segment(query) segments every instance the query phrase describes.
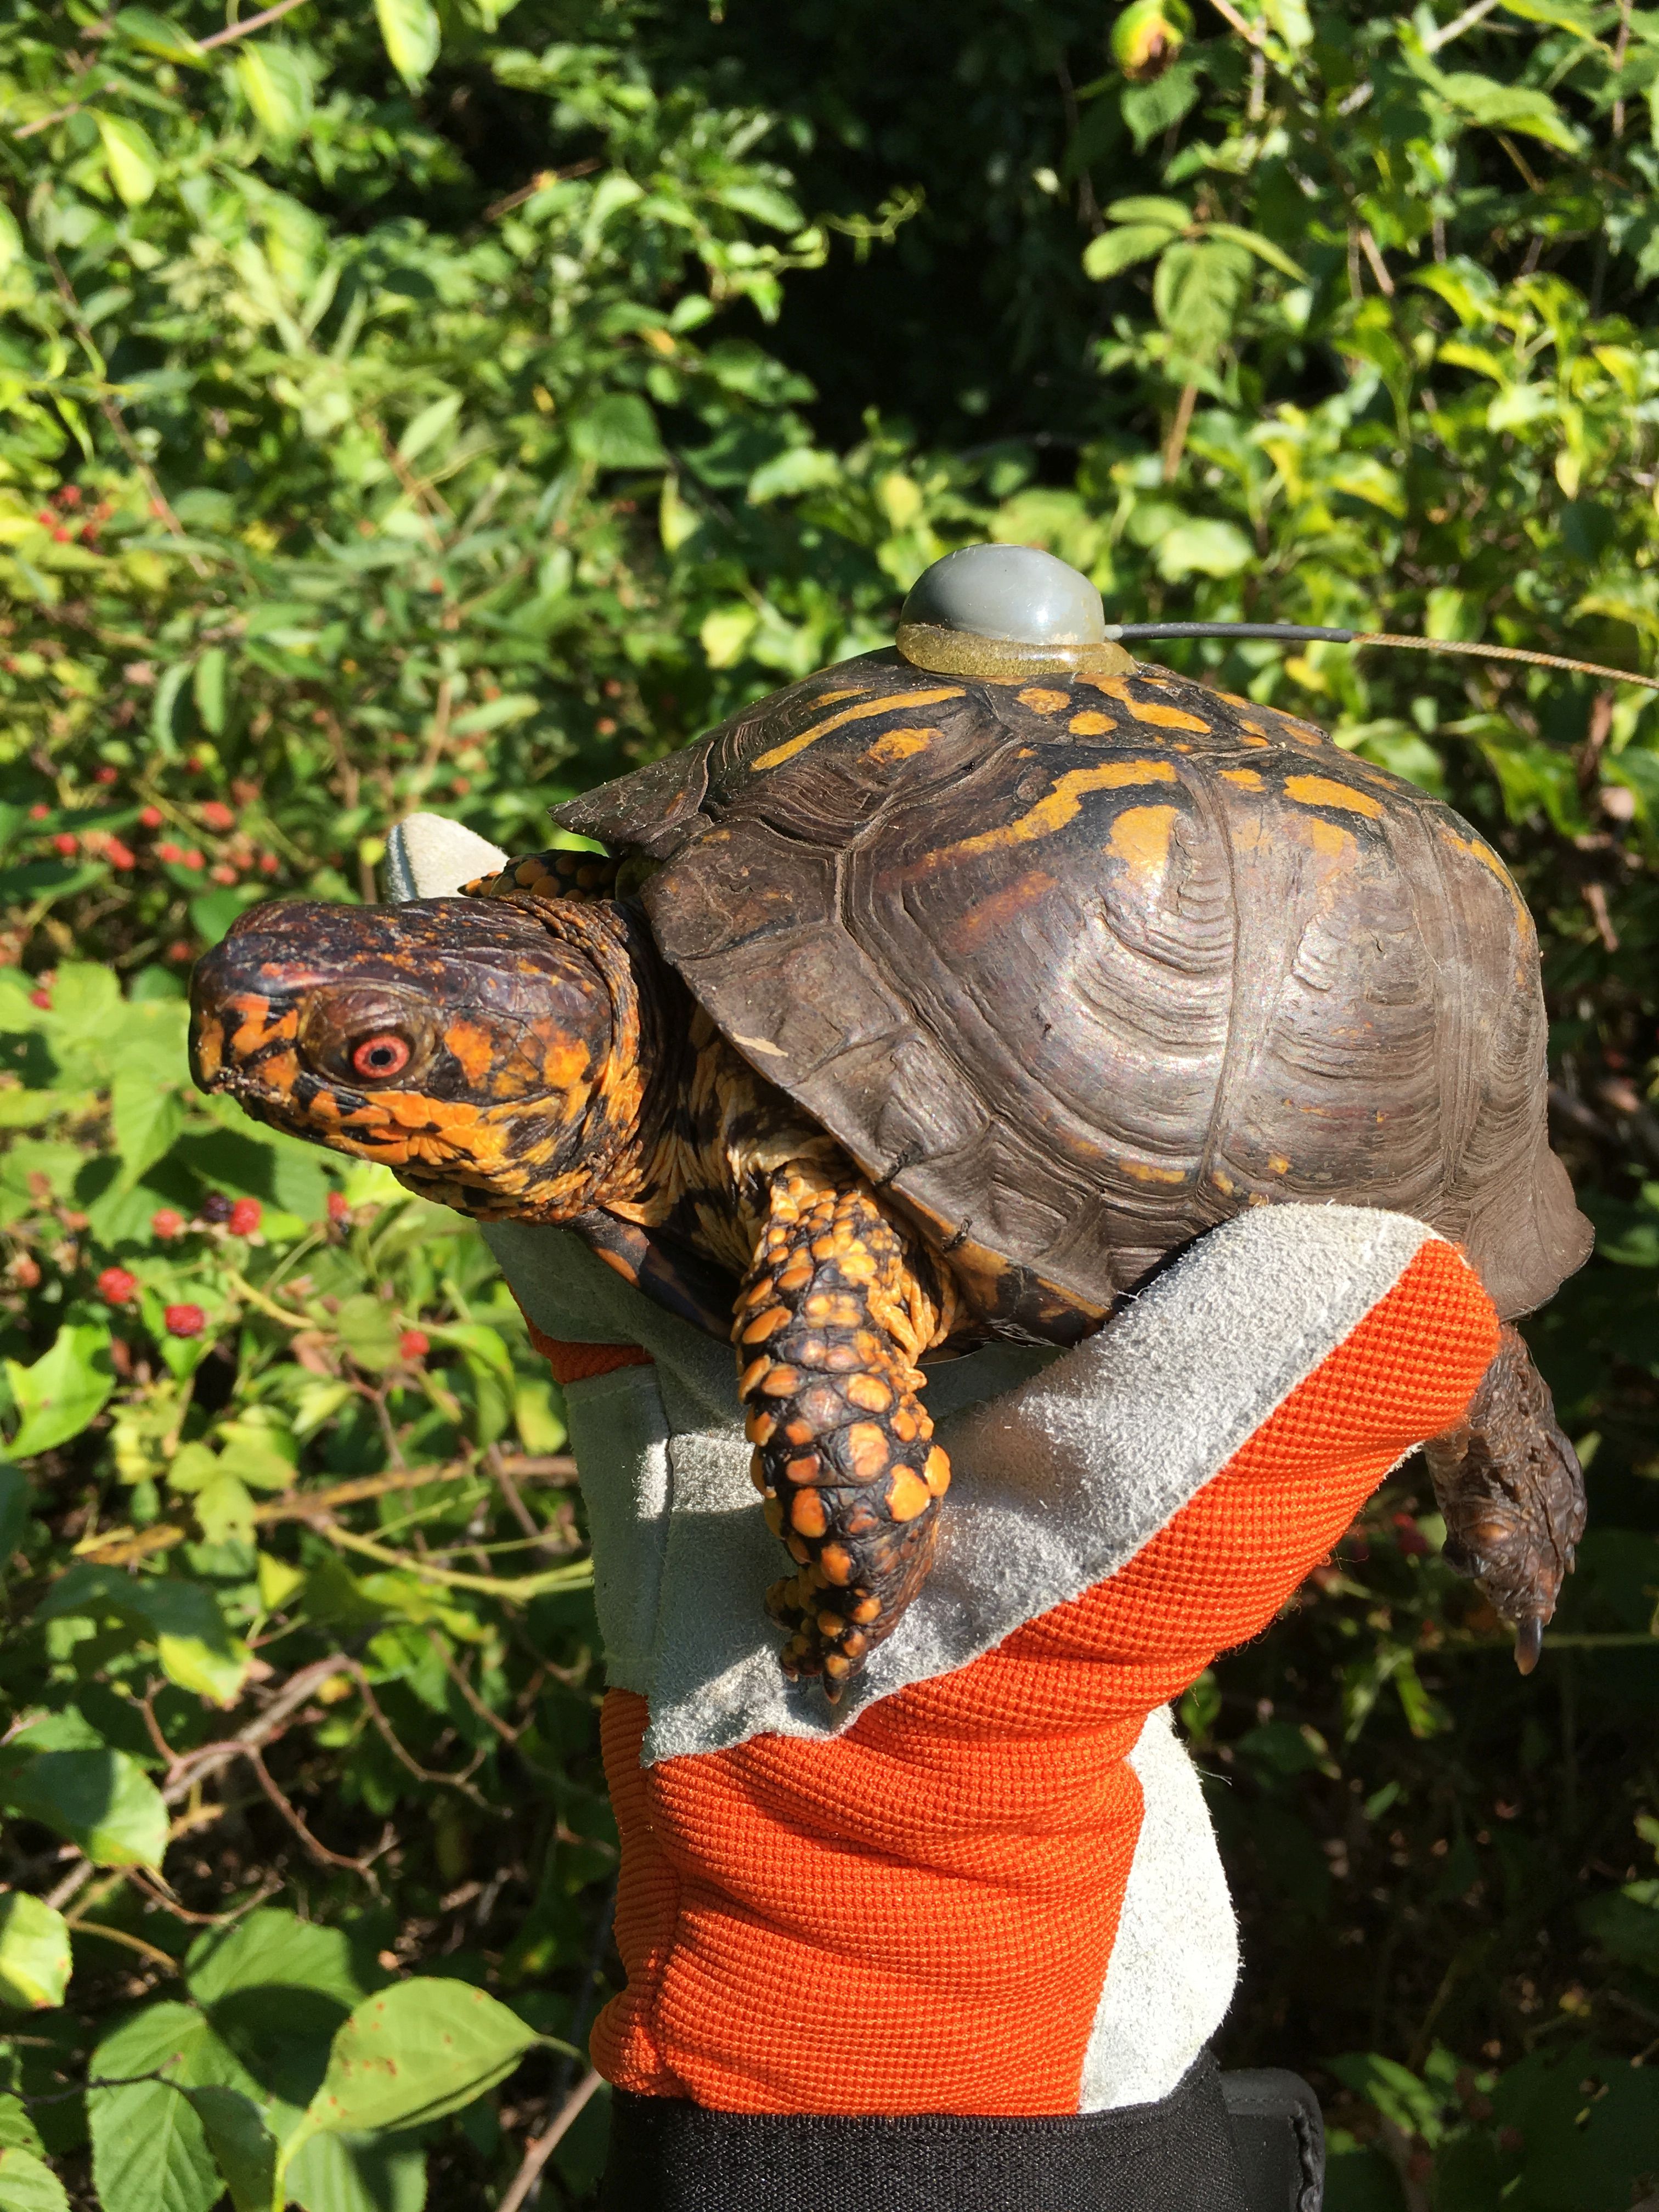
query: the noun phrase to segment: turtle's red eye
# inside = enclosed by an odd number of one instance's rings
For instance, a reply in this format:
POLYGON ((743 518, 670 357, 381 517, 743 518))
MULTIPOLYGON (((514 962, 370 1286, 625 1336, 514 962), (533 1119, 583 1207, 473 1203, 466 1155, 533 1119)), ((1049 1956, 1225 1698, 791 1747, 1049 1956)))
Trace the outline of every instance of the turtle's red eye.
POLYGON ((374 1034, 359 1042, 351 1051, 350 1060, 353 1070, 365 1079, 384 1079, 402 1073, 410 1060, 410 1049, 404 1039, 392 1031, 374 1034))

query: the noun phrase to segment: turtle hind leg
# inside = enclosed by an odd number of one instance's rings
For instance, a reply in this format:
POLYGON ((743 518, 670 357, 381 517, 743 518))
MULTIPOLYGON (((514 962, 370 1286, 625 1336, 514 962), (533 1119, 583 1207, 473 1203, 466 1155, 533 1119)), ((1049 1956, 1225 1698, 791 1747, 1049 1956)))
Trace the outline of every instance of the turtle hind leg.
POLYGON ((902 1615, 931 1565, 940 1502, 950 1480, 949 1464, 919 1399, 923 1380, 913 1363, 948 1327, 950 1297, 936 1292, 927 1258, 850 1165, 841 1177, 796 1163, 773 1177, 769 1218, 738 1305, 734 1330, 757 1485, 764 1496, 769 1523, 787 1547, 797 1570, 768 1593, 768 1610, 788 1634, 781 1661, 789 1675, 820 1675, 831 1703, 902 1615))
POLYGON ((1550 1393, 1518 1332, 1506 1323, 1496 1353, 1462 1424, 1423 1447, 1447 1533, 1444 1557, 1455 1571, 1474 1579, 1498 1613, 1516 1629, 1516 1661, 1523 1674, 1535 1666, 1565 1575, 1571 1570, 1586 1519, 1583 1478, 1574 1448, 1556 1421, 1550 1393))

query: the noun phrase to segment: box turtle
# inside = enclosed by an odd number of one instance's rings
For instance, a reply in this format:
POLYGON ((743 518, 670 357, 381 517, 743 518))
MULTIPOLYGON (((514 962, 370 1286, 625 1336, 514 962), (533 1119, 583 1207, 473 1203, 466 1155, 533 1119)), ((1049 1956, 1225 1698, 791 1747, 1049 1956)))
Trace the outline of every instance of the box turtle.
MULTIPOLYGON (((607 849, 536 854, 455 896, 358 908, 298 900, 252 908, 193 978, 193 1073, 263 1120, 391 1168, 410 1188, 471 1214, 563 1223, 653 1296, 736 1343, 757 1486, 795 1570, 769 1595, 790 1672, 820 1674, 831 1698, 895 1625, 927 1571, 951 1471, 923 1407, 927 1355, 996 1335, 1063 1345, 1082 1338, 1169 1255, 1246 1206, 1287 1200, 1370 1205, 1417 1215, 1461 1243, 1506 1319, 1538 1306, 1586 1255, 1591 1236, 1546 1134, 1545 1013, 1533 924, 1501 860, 1460 816, 1302 721, 1133 660, 1104 637, 1099 595, 1076 571, 1028 549, 985 547, 949 556, 912 592, 896 648, 842 662, 757 703, 699 742, 556 810, 558 823, 607 849)), ((1582 1478, 1522 1340, 1510 1328, 1468 1421, 1429 1450, 1454 1564, 1480 1579, 1530 1665, 1583 1525, 1582 1478)))

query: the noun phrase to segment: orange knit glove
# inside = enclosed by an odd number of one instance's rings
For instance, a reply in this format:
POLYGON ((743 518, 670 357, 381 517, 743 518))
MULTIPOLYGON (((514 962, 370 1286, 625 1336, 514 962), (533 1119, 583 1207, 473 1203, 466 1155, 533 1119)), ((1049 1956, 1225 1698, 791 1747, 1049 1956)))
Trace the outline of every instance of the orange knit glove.
MULTIPOLYGON (((605 1711, 605 1757, 623 1844, 616 1935, 629 1979, 594 2027, 594 2063, 619 2088, 731 2114, 1057 2116, 1099 2113, 1165 2097, 1200 2056, 1224 2010, 1237 1965, 1232 1926, 1202 1801, 1164 1711, 1216 1656, 1263 1630, 1395 1463, 1460 1419, 1498 1347, 1498 1317, 1457 1249, 1400 1217, 1286 1206, 1212 1232, 1102 1335, 946 1434, 963 1495, 972 1495, 997 1437, 1041 1429, 1050 1465, 1090 1411, 1086 1390, 1055 1411, 1064 1376, 1090 1357, 1104 1373, 1115 1328, 1150 1338, 1231 1238, 1236 1262, 1208 1316, 1213 1365, 1139 1383, 1165 1426, 1228 1438, 1123 1548, 1124 1562, 999 1632, 995 1592, 1008 1561, 980 1560, 992 1629, 969 1662, 881 1692, 841 1723, 805 1711, 714 1749, 646 1760, 653 1700, 637 1688, 613 1688, 605 1711), (1295 1278, 1297 1214, 1350 1269, 1337 1297, 1290 1353, 1251 1327, 1295 1278)), ((540 1337, 567 1381, 585 1486, 603 1479, 604 1426, 584 1416, 585 1394, 614 1388, 638 1347, 560 1346, 540 1337)))

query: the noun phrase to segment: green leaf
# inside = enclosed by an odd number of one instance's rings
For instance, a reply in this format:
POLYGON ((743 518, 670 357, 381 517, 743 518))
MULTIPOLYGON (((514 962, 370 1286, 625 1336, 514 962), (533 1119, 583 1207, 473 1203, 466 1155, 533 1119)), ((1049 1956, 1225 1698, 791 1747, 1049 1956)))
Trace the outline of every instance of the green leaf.
POLYGON ((195 1516, 207 1541, 212 1544, 252 1541, 256 1525, 252 1498, 243 1483, 234 1475, 222 1473, 202 1486, 195 1497, 195 1516))
POLYGON ((1651 1880, 1626 1885, 1623 1889, 1592 1898, 1579 1905, 1577 1915, 1581 1926, 1613 1958, 1652 1975, 1659 1975, 1659 1882, 1651 1880))
POLYGON ((343 1301, 334 1322, 341 1342, 357 1364, 377 1370, 391 1367, 398 1361, 400 1330, 395 1313, 385 1301, 364 1291, 343 1301))
POLYGON ((0 1465, 0 1580, 10 1571, 13 1556, 23 1537, 28 1521, 34 1491, 26 1476, 15 1468, 0 1465))
POLYGON ((1208 363, 1232 336, 1235 321, 1248 294, 1250 279, 1249 258, 1242 249, 1227 242, 1182 240, 1171 246, 1159 259, 1153 286, 1154 306, 1160 322, 1194 362, 1208 363))
POLYGON ((1177 229, 1159 223, 1135 223, 1107 232, 1090 242, 1083 255, 1084 273, 1095 281, 1103 281, 1165 249, 1182 234, 1177 229))
POLYGON ((1293 259, 1271 240, 1259 233, 1226 222, 1212 222, 1204 226, 1205 235, 1238 245, 1297 283, 1307 282, 1305 274, 1293 259))
POLYGON ((192 678, 192 696, 204 726, 216 737, 223 734, 225 724, 228 659, 223 647, 213 647, 202 653, 196 663, 192 678))
POLYGON ((1155 550, 1159 572, 1168 581, 1177 582, 1195 573, 1223 578, 1240 572, 1255 558, 1255 548, 1249 538, 1233 523, 1214 519, 1197 519, 1182 522, 1160 538, 1155 550))
POLYGON ((19 1461, 52 1449, 82 1432, 101 1411, 114 1389, 115 1377, 110 1358, 110 1331, 103 1323, 62 1325, 50 1349, 28 1368, 7 1359, 4 1371, 21 1424, 4 1448, 6 1457, 19 1461))
POLYGON ((94 2185, 103 2212, 209 2212, 223 2191, 201 2117, 182 2089, 207 2057, 213 2039, 210 2024, 194 2007, 171 2000, 151 2003, 101 2041, 88 2069, 94 2077, 127 2081, 129 2086, 89 2093, 86 2102, 94 2185), (148 2074, 160 2078, 132 2081, 130 2077, 148 2074))
POLYGON ((215 1433, 224 1468, 252 1487, 279 1492, 291 1487, 297 1478, 298 1444, 291 1426, 273 1407, 254 1407, 246 1409, 234 1419, 221 1423, 215 1433))
POLYGON ((131 1073, 118 1073, 112 1087, 112 1130, 122 1165, 122 1188, 131 1188, 175 1145, 185 1127, 185 1109, 177 1089, 158 1085, 148 1073, 136 1070, 131 1073))
POLYGON ((661 443, 653 410, 647 401, 635 393, 611 393, 593 403, 574 419, 571 429, 571 444, 578 457, 599 468, 653 469, 665 465, 668 457, 661 443))
POLYGON ((428 0, 375 0, 375 10, 386 53, 397 72, 412 89, 423 82, 436 60, 441 48, 441 26, 437 11, 428 0))
POLYGON ((1571 31, 1590 43, 1598 43, 1595 34, 1601 22, 1606 21, 1604 11, 1580 3, 1580 0, 1503 0, 1505 12, 1519 19, 1571 31))
POLYGON ((28 1893, 9 1892, 0 1896, 0 2003, 23 2009, 48 2009, 62 2005, 71 1967, 69 1928, 60 1913, 28 1893))
POLYGON ((61 2182, 43 2159, 27 2149, 16 2147, 0 2148, 0 2212, 70 2212, 68 2197, 61 2182))
POLYGON ((265 2126, 257 2106, 245 2094, 224 2087, 210 2085, 187 2088, 185 2093, 202 2126, 207 2146, 228 2189, 234 2212, 271 2212, 276 2180, 277 2144, 265 2126))
POLYGON ((134 1759, 116 1751, 64 1750, 27 1756, 0 1771, 0 1800, 20 1815, 42 1822, 77 1845, 95 1865, 159 1867, 167 1844, 169 1822, 162 1796, 134 1759))
POLYGON ((129 207, 141 206, 151 198, 159 177, 160 158, 155 147, 142 126, 130 118, 93 111, 111 181, 118 197, 129 207))
POLYGON ((261 127, 276 142, 286 144, 298 137, 310 118, 311 83, 299 57, 289 48, 274 41, 260 41, 241 46, 234 63, 239 89, 261 127))
POLYGON ((1524 87, 1502 83, 1474 72, 1459 72, 1439 76, 1435 88, 1449 103, 1479 125, 1496 130, 1507 130, 1534 137, 1565 153, 1577 149, 1577 138, 1553 100, 1547 94, 1524 87))
POLYGON ((1200 75, 1192 57, 1183 56, 1152 81, 1126 88, 1121 97, 1121 112, 1131 131, 1138 153, 1184 117, 1196 103, 1200 94, 1200 75))
POLYGON ((1193 222, 1192 210, 1185 203, 1166 197, 1143 194, 1111 202, 1104 212, 1110 222, 1121 224, 1153 225, 1182 233, 1193 222))
POLYGON ((234 1995, 257 1995, 267 2008, 295 1990, 306 1990, 325 1998, 331 2008, 325 2033, 331 2038, 350 2010, 374 1990, 379 1976, 366 1979, 349 1939, 343 1930, 303 1920, 292 1912, 270 1906, 251 1912, 228 1929, 206 1931, 192 1943, 185 1965, 190 1995, 210 2013, 234 1995))
MULTIPOLYGON (((788 449, 760 466, 750 478, 745 493, 750 505, 763 504, 775 498, 793 496, 836 484, 842 479, 842 465, 836 455, 803 445, 788 449)), ((692 529, 697 526, 697 517, 689 510, 692 529)))
POLYGON ((460 394, 450 392, 434 400, 414 416, 399 439, 397 451, 404 462, 413 462, 451 428, 459 412, 462 403, 460 394))
POLYGON ((422 2125, 460 2109, 511 2074, 526 2051, 541 2039, 515 2014, 479 1989, 456 1981, 424 1977, 399 1984, 360 2004, 334 2039, 326 2075, 307 2112, 307 2132, 395 2130, 422 2125))
POLYGON ((431 1342, 453 1346, 461 1350, 469 1362, 492 1374, 510 1389, 516 1382, 511 1357, 499 1331, 478 1323, 430 1324, 427 1331, 431 1342))
POLYGON ((169 19, 146 7, 131 7, 121 9, 115 16, 113 28, 118 36, 161 59, 196 67, 206 67, 207 59, 195 39, 169 19))
POLYGON ((331 2134, 310 2136, 301 2144, 284 2172, 285 2193, 306 2212, 421 2212, 426 2196, 426 2161, 419 2137, 331 2134))
POLYGON ((451 725, 451 735, 459 738, 509 726, 526 720, 538 711, 542 703, 534 693, 507 693, 496 699, 485 702, 456 717, 451 725))
POLYGON ((86 1565, 71 1568, 59 1579, 36 1609, 34 1619, 42 1622, 78 1614, 94 1620, 116 1619, 132 1625, 154 1639, 158 1660, 169 1680, 194 1694, 221 1705, 233 1702, 243 1686, 252 1656, 245 1643, 229 1632, 214 1592, 204 1583, 169 1577, 136 1578, 118 1569, 86 1565))

